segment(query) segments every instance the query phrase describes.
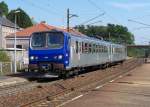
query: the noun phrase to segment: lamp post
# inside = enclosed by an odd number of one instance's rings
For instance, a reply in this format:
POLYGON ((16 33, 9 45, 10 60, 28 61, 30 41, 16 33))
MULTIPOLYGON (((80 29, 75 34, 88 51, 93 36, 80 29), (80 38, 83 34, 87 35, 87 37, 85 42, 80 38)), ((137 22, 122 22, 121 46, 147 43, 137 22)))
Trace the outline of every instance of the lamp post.
POLYGON ((14 45, 14 73, 17 73, 17 69, 16 58, 16 35, 17 23, 17 19, 16 14, 20 12, 19 10, 18 10, 14 12, 15 16, 15 32, 14 45))
POLYGON ((69 26, 70 22, 70 18, 74 17, 78 17, 78 15, 74 14, 70 14, 69 7, 67 10, 67 29, 68 33, 70 29, 69 26))

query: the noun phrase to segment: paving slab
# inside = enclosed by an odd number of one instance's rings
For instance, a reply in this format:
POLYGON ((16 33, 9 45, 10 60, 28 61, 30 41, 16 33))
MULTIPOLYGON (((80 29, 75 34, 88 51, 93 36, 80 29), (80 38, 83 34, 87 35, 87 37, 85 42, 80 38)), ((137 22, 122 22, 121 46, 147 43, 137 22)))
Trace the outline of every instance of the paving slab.
POLYGON ((0 76, 0 88, 14 85, 22 83, 28 82, 28 80, 24 78, 18 77, 14 77, 4 76, 0 76))
POLYGON ((83 96, 64 105, 64 107, 150 107, 150 64, 145 64, 135 69, 129 74, 123 77, 108 84, 101 88, 91 92, 83 96))

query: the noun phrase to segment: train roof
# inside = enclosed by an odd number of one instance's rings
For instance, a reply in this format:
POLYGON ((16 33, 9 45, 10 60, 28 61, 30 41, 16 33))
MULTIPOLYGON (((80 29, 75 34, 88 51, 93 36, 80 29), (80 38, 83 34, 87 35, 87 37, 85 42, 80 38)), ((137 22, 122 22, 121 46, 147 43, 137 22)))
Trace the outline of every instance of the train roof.
POLYGON ((102 40, 92 37, 87 36, 87 35, 82 36, 72 35, 72 34, 70 35, 76 38, 79 38, 84 39, 82 38, 89 40, 89 39, 95 41, 99 41, 97 42, 101 41, 102 43, 115 45, 118 46, 123 46, 125 45, 117 44, 113 43, 108 41, 102 40))
POLYGON ((45 32, 61 32, 65 34, 69 34, 71 36, 75 38, 79 38, 84 39, 82 38, 89 40, 95 41, 99 42, 100 41, 105 44, 107 44, 110 45, 108 44, 119 46, 121 47, 125 45, 117 44, 107 41, 98 39, 93 37, 89 37, 89 36, 82 34, 84 35, 79 35, 71 33, 65 31, 57 30, 54 29, 54 30, 45 31, 35 32, 32 34, 36 33, 45 32))

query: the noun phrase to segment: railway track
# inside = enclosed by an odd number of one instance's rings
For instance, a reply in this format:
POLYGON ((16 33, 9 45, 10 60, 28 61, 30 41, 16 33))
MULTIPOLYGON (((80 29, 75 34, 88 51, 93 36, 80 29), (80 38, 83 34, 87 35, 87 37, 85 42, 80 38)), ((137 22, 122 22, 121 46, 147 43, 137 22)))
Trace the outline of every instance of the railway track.
POLYGON ((14 86, 7 87, 0 89, 0 107, 17 107, 15 106, 24 107, 29 107, 46 106, 48 107, 50 105, 53 107, 60 105, 64 100, 65 99, 62 100, 63 97, 67 95, 68 96, 79 93, 88 91, 93 90, 93 88, 97 86, 105 83, 117 77, 126 73, 143 63, 143 60, 135 59, 133 60, 129 60, 120 65, 113 66, 113 67, 102 70, 99 70, 83 74, 79 75, 78 77, 72 78, 65 80, 59 80, 47 82, 42 83, 34 81, 32 82, 20 84, 18 84, 14 86))
MULTIPOLYGON (((59 83, 59 82, 54 83, 54 84, 57 88, 61 88, 54 94, 50 93, 48 89, 44 88, 45 91, 47 92, 45 96, 38 97, 38 98, 27 103, 20 105, 20 107, 36 107, 38 106, 43 107, 41 106, 47 107, 51 106, 52 107, 59 106, 57 107, 61 106, 62 103, 65 102, 64 98, 62 101, 63 96, 68 96, 67 97, 74 95, 73 94, 77 95, 77 93, 85 93, 94 89, 94 87, 104 84, 113 79, 115 79, 119 77, 120 75, 124 75, 128 73, 130 71, 138 66, 140 66, 143 62, 143 60, 142 59, 138 60, 137 59, 135 60, 131 60, 124 63, 125 64, 114 66, 116 67, 109 68, 106 70, 100 70, 105 72, 102 72, 106 74, 107 75, 103 75, 102 78, 94 77, 97 79, 84 79, 84 83, 79 83, 72 82, 72 84, 74 83, 74 85, 72 85, 67 86, 67 84, 69 81, 69 79, 67 83, 67 80, 59 83), (66 85, 62 85, 62 83, 66 83, 66 85)), ((82 81, 83 80, 79 77, 76 78, 79 79, 82 81)), ((84 76, 86 77, 84 73, 81 77, 84 76)), ((87 77, 89 76, 87 73, 87 77)), ((93 72, 90 73, 93 74, 93 72)), ((66 99, 70 99, 68 98, 66 98, 66 99)), ((80 81, 75 81, 78 82, 80 81)), ((95 73, 97 73, 96 71, 95 73)))

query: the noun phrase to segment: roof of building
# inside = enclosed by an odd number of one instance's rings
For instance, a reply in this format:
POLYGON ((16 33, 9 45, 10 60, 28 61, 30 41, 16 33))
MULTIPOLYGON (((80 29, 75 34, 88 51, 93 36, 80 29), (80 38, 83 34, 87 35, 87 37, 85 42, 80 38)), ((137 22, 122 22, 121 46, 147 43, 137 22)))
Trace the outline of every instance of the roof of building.
MULTIPOLYGON (((6 18, 4 17, 0 17, 0 24, 3 26, 11 27, 14 28, 15 26, 15 24, 6 18)), ((19 28, 18 25, 17 28, 19 28)))
MULTIPOLYGON (((46 31, 53 30, 58 30, 67 32, 67 30, 65 29, 53 26, 51 26, 45 23, 41 23, 37 24, 27 28, 20 31, 16 32, 16 37, 20 38, 24 38, 28 37, 26 38, 30 37, 30 35, 34 32, 46 31)), ((79 35, 83 35, 83 34, 77 31, 78 30, 70 29, 70 33, 73 33, 79 35)), ((14 33, 9 35, 5 38, 13 38, 14 37, 14 33)))

